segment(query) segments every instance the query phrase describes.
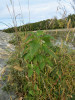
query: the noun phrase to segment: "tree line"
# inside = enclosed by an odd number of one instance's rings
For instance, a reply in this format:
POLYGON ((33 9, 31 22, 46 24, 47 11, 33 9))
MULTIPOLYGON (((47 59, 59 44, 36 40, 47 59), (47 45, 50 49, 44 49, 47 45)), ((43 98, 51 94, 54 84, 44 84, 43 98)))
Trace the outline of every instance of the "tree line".
MULTIPOLYGON (((70 15, 72 14, 68 15, 69 16, 61 19, 57 19, 56 17, 53 19, 49 19, 37 22, 33 23, 31 23, 17 27, 17 30, 20 31, 29 31, 42 30, 56 29, 60 29, 67 28, 67 24, 70 19, 69 28, 74 28, 75 26, 75 14, 70 15)), ((15 32, 15 31, 14 27, 6 29, 5 29, 2 31, 9 33, 15 32)))

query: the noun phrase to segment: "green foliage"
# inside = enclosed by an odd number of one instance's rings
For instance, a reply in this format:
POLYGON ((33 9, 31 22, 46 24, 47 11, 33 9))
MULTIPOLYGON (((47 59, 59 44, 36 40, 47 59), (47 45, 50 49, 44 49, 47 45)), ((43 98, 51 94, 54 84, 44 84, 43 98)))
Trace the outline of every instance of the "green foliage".
POLYGON ((58 20, 59 28, 66 28, 67 23, 65 19, 60 19, 58 20))
MULTIPOLYGON (((42 30, 54 29, 65 28, 66 28, 67 24, 67 23, 69 20, 70 18, 71 20, 72 28, 74 28, 75 26, 75 14, 71 15, 69 15, 69 16, 63 19, 56 19, 58 18, 44 20, 39 22, 27 24, 22 26, 17 27, 18 32, 19 30, 24 32, 25 31, 29 31, 42 30)), ((4 31, 8 33, 10 33, 15 32, 15 28, 13 27, 11 28, 9 28, 2 31, 4 31)))
POLYGON ((63 48, 61 50, 59 47, 55 46, 53 46, 52 42, 51 44, 51 40, 54 38, 49 35, 45 33, 41 32, 43 31, 39 31, 36 33, 30 33, 23 36, 22 34, 19 46, 17 43, 16 51, 12 56, 10 60, 11 67, 9 71, 11 78, 8 77, 8 81, 7 86, 11 88, 8 88, 13 90, 11 91, 16 91, 14 92, 18 94, 17 95, 24 98, 24 99, 31 100, 67 100, 71 98, 74 93, 73 87, 74 89, 74 82, 73 84, 74 78, 74 72, 73 74, 74 68, 74 62, 72 59, 71 55, 67 53, 67 50, 63 48), (19 70, 22 69, 24 70, 19 70), (17 67, 14 67, 15 66, 17 67))
POLYGON ((70 18, 71 20, 72 27, 75 27, 75 14, 71 15, 71 13, 68 17, 68 21, 70 18))
POLYGON ((13 28, 4 29, 3 31, 8 33, 12 33, 15 32, 14 28, 12 27, 13 28))

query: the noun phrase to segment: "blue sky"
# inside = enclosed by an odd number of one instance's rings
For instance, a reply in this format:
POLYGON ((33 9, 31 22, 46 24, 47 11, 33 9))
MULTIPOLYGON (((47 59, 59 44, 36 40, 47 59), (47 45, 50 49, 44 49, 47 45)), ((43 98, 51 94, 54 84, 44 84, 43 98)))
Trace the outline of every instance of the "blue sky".
MULTIPOLYGON (((70 2, 72 2, 72 0, 61 0, 62 4, 61 6, 58 2, 58 0, 29 0, 30 17, 30 22, 35 22, 43 20, 52 18, 56 16, 58 17, 56 18, 61 18, 63 14, 63 11, 61 10, 57 10, 58 6, 60 7, 63 6, 61 7, 65 6, 67 13, 67 15, 71 13, 74 13, 72 8, 71 7, 70 2)), ((13 25, 12 18, 10 17, 13 17, 13 13, 12 6, 10 2, 11 0, 5 0, 0 0, 0 29, 9 28, 7 27, 12 27, 13 25), (10 9, 10 13, 9 14, 8 8, 10 9)), ((24 22, 24 24, 29 23, 29 15, 28 4, 28 0, 12 0, 13 1, 14 3, 15 14, 17 17, 16 16, 17 24, 18 26, 23 24, 24 22), (19 1, 20 3, 20 5, 19 6, 19 1), (21 8, 20 10, 20 6, 21 5, 21 8)))

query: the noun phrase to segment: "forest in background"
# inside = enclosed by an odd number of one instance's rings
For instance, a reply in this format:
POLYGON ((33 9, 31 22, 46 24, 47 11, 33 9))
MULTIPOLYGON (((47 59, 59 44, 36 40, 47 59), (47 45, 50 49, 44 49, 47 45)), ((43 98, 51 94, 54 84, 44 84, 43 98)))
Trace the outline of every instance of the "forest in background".
MULTIPOLYGON (((75 26, 75 14, 69 14, 71 15, 67 15, 69 16, 61 19, 57 19, 56 17, 53 19, 49 19, 37 22, 33 23, 25 24, 27 25, 18 26, 17 29, 19 31, 23 31, 21 32, 25 31, 29 31, 42 30, 56 29, 60 29, 67 28, 67 22, 69 21, 70 24, 69 25, 70 28, 74 28, 75 26)), ((5 29, 2 31, 9 33, 15 32, 15 31, 14 27, 6 29, 5 29)))

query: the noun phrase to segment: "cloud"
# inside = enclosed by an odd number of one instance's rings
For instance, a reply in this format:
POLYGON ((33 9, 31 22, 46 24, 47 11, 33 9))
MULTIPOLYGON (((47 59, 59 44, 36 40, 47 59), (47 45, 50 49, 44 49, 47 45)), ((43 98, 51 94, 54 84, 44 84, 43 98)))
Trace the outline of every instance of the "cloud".
MULTIPOLYGON (((30 20, 31 22, 35 22, 46 19, 53 18, 54 16, 58 16, 59 18, 59 14, 57 12, 58 3, 57 0, 30 0, 30 8, 29 6, 30 10, 30 20)), ((18 25, 20 25, 23 17, 24 20, 24 23, 28 23, 29 21, 29 15, 28 4, 28 0, 11 0, 14 1, 14 7, 15 13, 17 20, 18 25), (19 1, 20 3, 20 5, 19 6, 19 1), (21 8, 20 10, 20 6, 21 5, 21 8), (22 13, 21 11, 22 9, 22 13)), ((3 0, 2 2, 1 0, 0 7, 0 21, 4 22, 8 24, 9 23, 13 25, 11 18, 12 16, 12 19, 14 14, 13 13, 12 5, 10 4, 10 0, 6 0, 7 1, 7 2, 8 3, 4 2, 5 0, 3 0), (10 14, 6 6, 7 3, 10 10, 11 14, 11 17, 10 14), (3 4, 4 3, 4 6, 3 4)), ((65 4, 66 8, 68 12, 69 13, 73 12, 69 4, 67 3, 64 3, 63 1, 63 6, 65 4)), ((0 27, 1 28, 4 26, 0 27)))

